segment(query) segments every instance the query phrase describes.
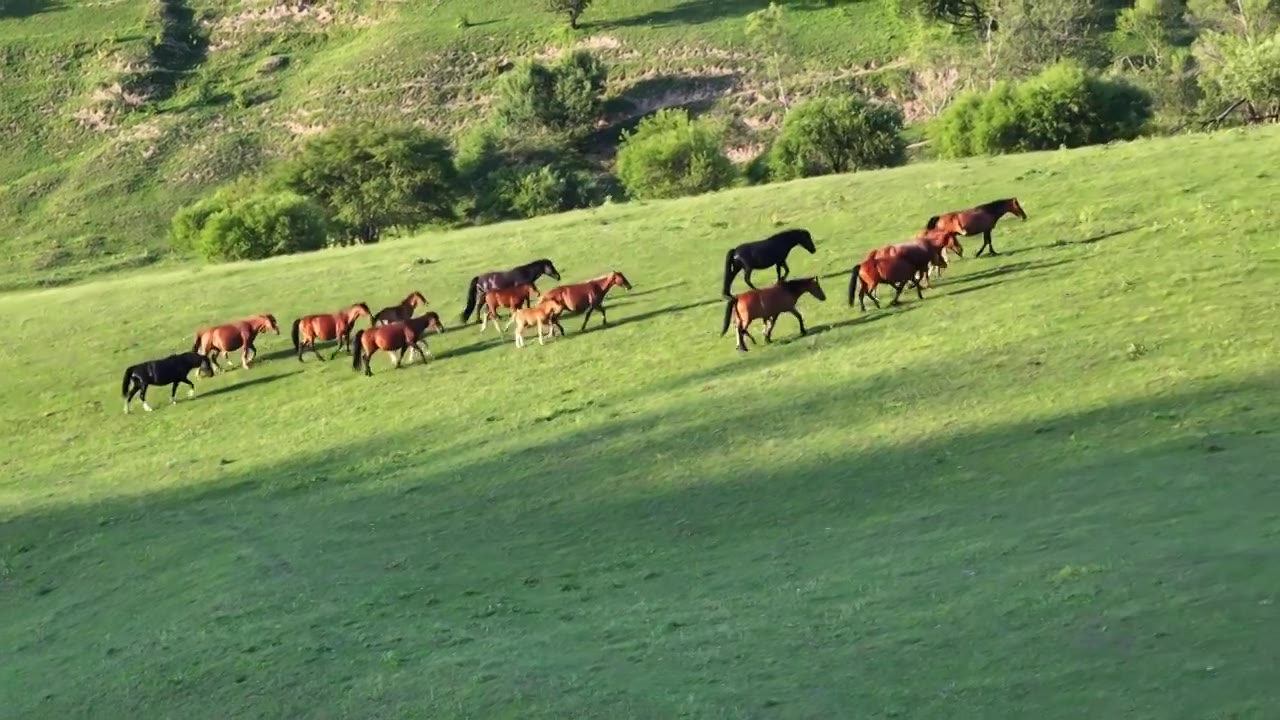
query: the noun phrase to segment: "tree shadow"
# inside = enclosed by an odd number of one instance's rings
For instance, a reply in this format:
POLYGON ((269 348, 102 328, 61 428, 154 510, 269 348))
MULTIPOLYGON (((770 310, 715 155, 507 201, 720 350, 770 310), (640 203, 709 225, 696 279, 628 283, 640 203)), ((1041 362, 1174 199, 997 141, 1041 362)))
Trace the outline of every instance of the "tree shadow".
POLYGON ((47 0, 0 0, 0 19, 20 19, 50 12, 66 10, 64 3, 47 0))
POLYGON ((198 397, 205 398, 239 391, 251 387, 264 385, 302 373, 302 370, 294 370, 284 373, 272 375, 264 375, 216 388, 199 394, 198 397))
POLYGON ((615 20, 579 23, 581 28, 588 29, 607 29, 612 28, 689 26, 713 22, 731 17, 744 16, 763 7, 759 0, 686 0, 673 7, 615 20))

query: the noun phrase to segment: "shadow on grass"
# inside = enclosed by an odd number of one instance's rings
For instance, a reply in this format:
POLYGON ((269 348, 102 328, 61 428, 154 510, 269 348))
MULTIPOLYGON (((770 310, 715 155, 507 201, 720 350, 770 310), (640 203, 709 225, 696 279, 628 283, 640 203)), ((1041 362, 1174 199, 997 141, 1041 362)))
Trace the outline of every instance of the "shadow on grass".
POLYGON ((732 17, 742 17, 765 6, 756 0, 685 0, 667 9, 653 11, 616 20, 579 23, 582 28, 591 30, 615 28, 687 26, 713 22, 732 17))
POLYGON ((48 0, 0 0, 0 19, 20 19, 50 12, 65 10, 65 5, 61 2, 55 2, 48 0))
POLYGON ((198 396, 204 398, 231 393, 264 385, 296 375, 301 374, 303 370, 293 370, 285 373, 270 375, 263 375, 231 384, 224 385, 202 393, 198 396))

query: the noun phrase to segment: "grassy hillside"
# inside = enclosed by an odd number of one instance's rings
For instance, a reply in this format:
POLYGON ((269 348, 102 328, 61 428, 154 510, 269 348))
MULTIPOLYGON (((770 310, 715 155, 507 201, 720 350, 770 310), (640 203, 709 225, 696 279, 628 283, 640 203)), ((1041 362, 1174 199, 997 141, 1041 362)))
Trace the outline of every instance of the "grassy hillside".
MULTIPOLYGON (((768 4, 757 0, 598 0, 576 35, 566 35, 563 21, 525 0, 414 2, 317 2, 307 9, 261 0, 128 0, 116 3, 14 0, 0 16, 0 69, 5 89, 0 104, 0 246, 11 258, 0 278, 0 288, 58 283, 163 260, 169 218, 175 208, 229 177, 260 166, 326 126, 354 120, 408 120, 448 133, 483 115, 494 82, 507 62, 557 52, 567 44, 590 48, 610 63, 618 120, 659 107, 697 102, 733 109, 755 124, 774 122, 776 92, 745 32, 745 15, 768 4)), ((900 26, 878 2, 826 3, 787 3, 786 72, 793 92, 842 79, 893 58, 901 48, 900 26)))
POLYGON ((1275 195, 1258 191, 1280 146, 1275 128, 819 179, 657 204, 637 204, 248 265, 178 269, 0 298, 12 335, 0 348, 0 419, 7 428, 0 477, 0 646, 7 648, 0 703, 12 717, 120 714, 202 717, 1026 717, 1263 717, 1276 703, 1276 546, 1277 306, 1280 254, 1270 224, 1275 195), (379 307, 419 288, 452 324, 468 277, 546 254, 573 280, 620 268, 636 286, 613 297, 610 326, 519 350, 470 326, 430 339, 437 361, 393 372, 380 354, 371 380, 342 361, 297 363, 285 337, 261 338, 262 364, 202 382, 197 400, 125 417, 117 393, 123 366, 188 346, 194 327, 263 310, 287 320, 361 299, 379 307), (931 213, 1016 193, 1031 219, 1006 219, 995 236, 1000 258, 960 260, 926 300, 863 315, 843 304, 847 268, 870 247, 906 237, 931 213), (795 274, 821 274, 830 301, 802 303, 810 337, 783 318, 774 344, 739 357, 720 330, 719 269, 726 246, 796 223, 814 231, 820 251, 791 258, 795 274))

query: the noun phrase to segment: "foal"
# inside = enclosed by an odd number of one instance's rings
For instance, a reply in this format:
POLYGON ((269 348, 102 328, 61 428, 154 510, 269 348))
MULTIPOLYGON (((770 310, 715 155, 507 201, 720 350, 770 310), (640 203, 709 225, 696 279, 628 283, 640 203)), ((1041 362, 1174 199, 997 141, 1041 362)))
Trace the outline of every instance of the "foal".
POLYGON ((140 395, 144 409, 150 413, 153 409, 146 401, 146 392, 150 385, 172 384, 171 393, 171 403, 176 403, 176 393, 179 384, 185 384, 190 388, 189 397, 195 397, 195 388, 187 377, 193 369, 197 369, 200 377, 210 377, 215 373, 208 356, 195 352, 187 352, 149 361, 128 367, 124 372, 122 390, 126 414, 130 412, 130 404, 135 395, 140 395))
POLYGON ((480 329, 483 333, 489 321, 493 320, 495 331, 500 333, 497 312, 499 308, 504 307, 513 311, 522 308, 529 307, 536 291, 533 283, 523 283, 512 287, 495 289, 485 292, 484 299, 485 306, 480 329))
POLYGON ((539 305, 534 307, 514 310, 511 319, 504 330, 509 329, 513 323, 515 327, 515 343, 517 347, 525 347, 523 332, 529 326, 537 325, 539 345, 545 344, 542 331, 544 324, 551 325, 550 334, 553 338, 557 328, 562 336, 564 332, 558 320, 559 316, 564 310, 564 306, 556 300, 544 299, 539 305))
POLYGON ((798 300, 807 292, 822 302, 827 298, 817 279, 811 277, 792 280, 782 280, 772 286, 745 292, 727 302, 721 336, 727 332, 732 323, 737 329, 736 349, 742 352, 748 352, 743 338, 748 338, 756 345, 756 341, 747 328, 754 319, 764 319, 766 342, 771 343, 771 336, 778 317, 784 312, 790 313, 798 319, 801 336, 808 334, 802 317, 796 307, 798 300))

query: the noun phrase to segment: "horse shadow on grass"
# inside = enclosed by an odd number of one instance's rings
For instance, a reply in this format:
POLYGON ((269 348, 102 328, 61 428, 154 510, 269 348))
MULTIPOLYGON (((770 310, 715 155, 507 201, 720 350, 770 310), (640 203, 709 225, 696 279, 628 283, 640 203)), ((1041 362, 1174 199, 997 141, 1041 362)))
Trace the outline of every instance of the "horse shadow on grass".
MULTIPOLYGON (((939 280, 939 288, 950 285, 960 285, 991 280, 1032 270, 1041 270, 1060 266, 1072 263, 1073 259, 1055 259, 1057 260, 1034 261, 1020 261, 971 273, 952 279, 939 280)), ((989 283, 983 286, 988 286, 999 283, 989 283)))
POLYGON ((1052 249, 1075 246, 1086 246, 1095 244, 1112 238, 1139 230, 1142 226, 1136 225, 1101 233, 1078 240, 1056 240, 1047 244, 1004 250, 994 257, 1005 257, 1042 249, 1052 249))
POLYGON ((285 373, 274 375, 264 375, 240 382, 219 387, 200 394, 199 397, 205 398, 239 391, 247 388, 264 385, 302 373, 302 370, 294 370, 285 373))
POLYGON ((717 21, 732 16, 744 16, 750 12, 759 8, 760 3, 753 0, 684 0, 673 7, 609 21, 585 22, 578 24, 585 29, 602 29, 636 27, 658 27, 698 25, 717 21))

